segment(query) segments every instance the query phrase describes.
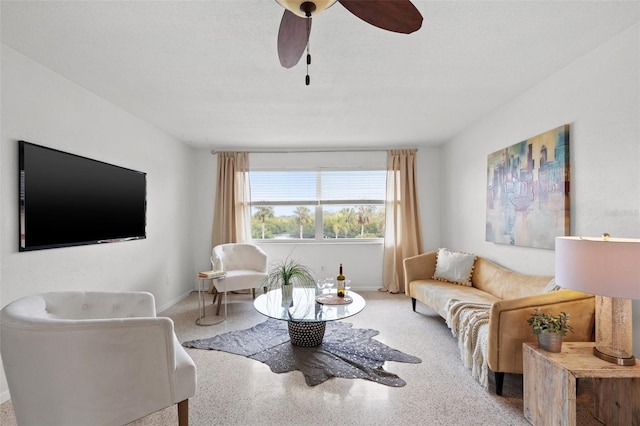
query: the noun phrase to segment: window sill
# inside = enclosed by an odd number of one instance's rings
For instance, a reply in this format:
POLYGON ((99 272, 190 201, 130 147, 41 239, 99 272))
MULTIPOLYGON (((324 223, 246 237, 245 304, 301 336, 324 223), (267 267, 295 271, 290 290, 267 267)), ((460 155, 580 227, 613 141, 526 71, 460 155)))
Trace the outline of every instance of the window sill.
POLYGON ((384 243, 384 239, 380 238, 381 239, 327 239, 323 240, 307 239, 263 239, 257 239, 251 240, 251 243, 260 245, 267 244, 276 244, 280 245, 284 244, 295 245, 306 244, 329 245, 381 245, 384 243))

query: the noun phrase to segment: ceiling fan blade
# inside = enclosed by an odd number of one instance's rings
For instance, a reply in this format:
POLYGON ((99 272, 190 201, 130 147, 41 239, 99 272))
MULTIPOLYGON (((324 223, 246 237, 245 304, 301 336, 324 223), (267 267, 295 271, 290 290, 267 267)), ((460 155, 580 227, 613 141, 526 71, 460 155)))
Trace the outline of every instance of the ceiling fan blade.
POLYGON ((307 45, 309 33, 311 25, 311 18, 302 18, 285 9, 280 25, 278 37, 278 53, 281 65, 286 68, 290 68, 296 65, 301 57, 307 45))
POLYGON ((407 34, 414 32, 421 28, 423 17, 410 0, 338 0, 342 5, 353 14, 372 25, 389 31, 407 34))

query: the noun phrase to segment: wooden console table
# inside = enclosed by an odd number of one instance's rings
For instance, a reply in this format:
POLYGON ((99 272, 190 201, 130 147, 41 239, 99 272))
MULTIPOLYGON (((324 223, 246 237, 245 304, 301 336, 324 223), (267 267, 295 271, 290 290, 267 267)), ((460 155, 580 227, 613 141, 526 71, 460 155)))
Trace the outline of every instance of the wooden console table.
POLYGON ((594 397, 595 401, 594 416, 605 425, 640 425, 640 360, 633 366, 619 366, 602 360, 594 356, 592 351, 595 344, 591 342, 563 342, 561 353, 552 353, 539 349, 536 343, 523 343, 523 381, 524 417, 535 426, 559 425, 576 426, 576 378, 594 378, 594 397))

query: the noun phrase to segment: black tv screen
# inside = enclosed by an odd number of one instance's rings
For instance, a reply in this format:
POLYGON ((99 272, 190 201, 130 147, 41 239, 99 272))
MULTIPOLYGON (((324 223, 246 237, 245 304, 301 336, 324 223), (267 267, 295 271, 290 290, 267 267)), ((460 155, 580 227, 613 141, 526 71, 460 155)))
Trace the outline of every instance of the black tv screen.
POLYGON ((144 173, 19 140, 19 180, 20 232, 19 251, 24 251, 139 239, 146 238, 146 174, 144 173))

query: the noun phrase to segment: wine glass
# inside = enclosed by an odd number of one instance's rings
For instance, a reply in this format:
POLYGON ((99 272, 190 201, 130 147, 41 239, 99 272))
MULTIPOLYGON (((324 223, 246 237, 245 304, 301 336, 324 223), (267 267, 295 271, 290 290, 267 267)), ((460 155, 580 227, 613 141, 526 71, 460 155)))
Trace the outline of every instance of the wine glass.
POLYGON ((224 270, 222 258, 218 256, 218 255, 214 253, 211 257, 210 259, 212 267, 212 271, 220 271, 224 270))
POLYGON ((345 297, 349 295, 349 291, 351 287, 351 280, 347 280, 349 279, 345 280, 345 297))
POLYGON ((334 278, 326 278, 325 281, 326 286, 329 290, 329 292, 330 294, 334 285, 334 278))
POLYGON ((317 282, 317 287, 319 291, 319 294, 323 294, 326 286, 326 283, 324 279, 318 279, 317 282))

